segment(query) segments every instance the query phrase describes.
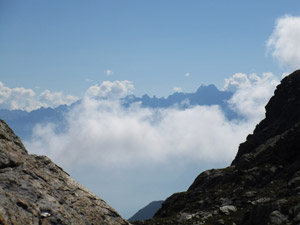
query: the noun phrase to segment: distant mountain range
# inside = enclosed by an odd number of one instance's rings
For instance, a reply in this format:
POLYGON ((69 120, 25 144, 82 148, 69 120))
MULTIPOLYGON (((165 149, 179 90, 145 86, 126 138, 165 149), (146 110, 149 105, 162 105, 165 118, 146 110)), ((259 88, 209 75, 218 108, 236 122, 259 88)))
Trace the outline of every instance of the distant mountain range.
POLYGON ((14 129, 15 133, 24 140, 26 140, 30 138, 32 134, 32 130, 36 124, 45 124, 51 122, 59 122, 62 128, 65 121, 64 114, 69 110, 69 106, 65 105, 62 105, 56 108, 42 108, 28 112, 20 110, 14 110, 0 109, 0 118, 6 121, 12 129, 14 129))
POLYGON ((161 208, 162 204, 165 201, 159 200, 161 201, 154 201, 150 203, 146 206, 133 215, 132 217, 128 219, 128 221, 132 221, 143 220, 152 219, 155 213, 161 208))
MULTIPOLYGON (((214 85, 201 85, 195 93, 188 93, 176 92, 166 98, 149 97, 148 95, 143 95, 142 97, 138 97, 131 95, 121 99, 121 103, 124 107, 128 107, 133 104, 140 104, 141 107, 156 108, 164 108, 175 107, 182 110, 191 107, 199 105, 219 105, 225 113, 228 119, 236 118, 237 116, 229 107, 227 101, 232 97, 233 93, 231 92, 218 90, 214 85)), ((9 125, 22 140, 27 140, 31 138, 32 134, 32 129, 38 124, 54 123, 59 124, 58 130, 62 131, 66 126, 65 114, 76 105, 80 104, 80 100, 70 106, 62 105, 56 108, 42 108, 29 112, 18 110, 14 110, 0 109, 0 118, 6 121, 9 125)))
POLYGON ((140 98, 133 96, 135 95, 130 95, 125 98, 125 105, 129 105, 136 102, 141 102, 142 107, 161 108, 165 108, 169 107, 176 106, 180 108, 186 108, 190 106, 199 105, 219 105, 225 108, 226 104, 226 101, 232 97, 232 92, 218 90, 214 85, 207 85, 209 86, 201 85, 195 93, 189 93, 177 92, 171 95, 166 98, 162 97, 163 98, 152 97, 152 98, 147 95, 144 95, 140 98))

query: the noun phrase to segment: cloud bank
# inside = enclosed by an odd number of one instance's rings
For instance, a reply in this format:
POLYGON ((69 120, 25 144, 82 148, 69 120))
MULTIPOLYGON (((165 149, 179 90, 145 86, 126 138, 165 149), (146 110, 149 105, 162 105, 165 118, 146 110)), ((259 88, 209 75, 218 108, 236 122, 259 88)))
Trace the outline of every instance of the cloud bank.
POLYGON ((236 112, 242 117, 256 121, 260 121, 265 111, 264 107, 269 99, 271 97, 276 86, 279 82, 272 73, 263 73, 261 77, 255 74, 251 74, 249 75, 241 73, 236 73, 230 78, 225 80, 224 90, 235 91, 235 93, 232 98, 228 102, 232 109, 236 112))
POLYGON ((296 17, 287 15, 277 20, 274 30, 267 43, 268 50, 271 52, 273 57, 277 59, 280 63, 284 65, 289 65, 293 69, 300 69, 300 17, 296 17))
POLYGON ((61 92, 51 92, 48 90, 43 91, 39 96, 31 89, 27 89, 23 87, 11 88, 7 87, 0 81, 0 108, 12 110, 20 110, 31 111, 43 107, 56 107, 63 104, 69 105, 78 100, 78 98, 74 96, 70 95, 65 95, 61 92))
POLYGON ((117 168, 158 164, 180 163, 193 161, 228 162, 233 159, 239 145, 254 128, 257 122, 264 117, 264 106, 272 95, 278 81, 270 72, 261 76, 241 74, 236 74, 226 80, 224 89, 228 90, 234 88, 236 92, 229 103, 234 110, 244 118, 240 120, 228 121, 224 114, 218 106, 198 106, 182 110, 176 108, 156 109, 142 108, 138 105, 133 105, 127 109, 121 106, 119 97, 122 97, 134 88, 132 82, 126 81, 104 82, 100 85, 95 85, 89 88, 80 104, 67 114, 68 125, 67 132, 60 134, 55 133, 55 123, 44 126, 38 125, 34 131, 34 139, 26 145, 31 152, 47 155, 60 164, 69 167, 81 165, 95 164, 105 168, 117 168), (96 98, 100 96, 110 98, 96 98))
POLYGON ((260 76, 241 74, 235 74, 226 81, 225 89, 235 88, 235 93, 229 104, 241 115, 242 119, 229 121, 218 106, 199 106, 181 110, 176 108, 160 109, 141 108, 139 104, 126 108, 121 106, 119 98, 134 88, 132 83, 126 81, 104 82, 99 85, 95 85, 88 89, 83 100, 66 115, 67 123, 66 132, 57 134, 55 128, 57 124, 38 125, 34 130, 34 138, 25 144, 30 153, 46 155, 68 171, 79 181, 104 199, 126 217, 132 216, 137 210, 151 201, 165 198, 175 192, 186 190, 196 176, 205 169, 223 167, 229 164, 236 154, 239 143, 243 142, 248 134, 252 132, 255 126, 264 116, 264 107, 268 100, 272 96, 277 80, 271 73, 260 76))

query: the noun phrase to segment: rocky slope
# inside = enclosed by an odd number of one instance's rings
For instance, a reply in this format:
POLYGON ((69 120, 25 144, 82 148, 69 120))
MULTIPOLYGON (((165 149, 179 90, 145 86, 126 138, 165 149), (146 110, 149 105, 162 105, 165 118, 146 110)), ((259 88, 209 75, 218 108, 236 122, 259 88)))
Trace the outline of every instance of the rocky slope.
POLYGON ((4 121, 0 120, 0 224, 4 225, 9 224, 37 224, 35 225, 57 224, 130 224, 119 216, 117 212, 113 209, 101 199, 80 185, 58 166, 45 156, 29 155, 18 137, 13 132, 4 121))
POLYGON ((300 70, 284 78, 266 107, 266 118, 257 125, 253 134, 248 136, 246 142, 241 144, 232 165, 223 169, 213 169, 201 173, 187 191, 174 194, 165 201, 162 207, 156 214, 154 220, 143 221, 134 224, 238 224, 248 225, 283 224, 300 224, 300 70))

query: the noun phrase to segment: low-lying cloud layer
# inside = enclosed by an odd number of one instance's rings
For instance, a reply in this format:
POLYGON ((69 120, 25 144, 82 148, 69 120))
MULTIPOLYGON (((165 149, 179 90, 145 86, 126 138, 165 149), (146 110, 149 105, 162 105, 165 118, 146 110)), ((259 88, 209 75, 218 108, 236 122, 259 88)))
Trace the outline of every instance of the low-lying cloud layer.
POLYGON ((56 107, 63 104, 69 105, 78 100, 78 98, 74 96, 70 95, 65 95, 61 92, 51 92, 48 90, 43 91, 39 96, 31 89, 27 89, 23 87, 11 88, 7 87, 0 81, 0 108, 12 110, 17 110, 17 109, 21 110, 30 111, 44 107, 56 107))
POLYGON ((239 143, 243 142, 248 134, 252 132, 255 126, 264 116, 264 106, 272 95, 278 80, 271 74, 266 74, 262 76, 240 74, 236 74, 226 81, 225 89, 235 88, 235 94, 229 103, 237 113, 241 115, 241 119, 229 121, 218 106, 197 106, 182 110, 176 108, 160 109, 141 108, 138 103, 128 108, 122 107, 117 96, 121 97, 133 88, 133 84, 127 81, 105 82, 100 85, 95 85, 90 88, 81 102, 66 115, 67 123, 66 132, 58 134, 54 131, 57 124, 39 125, 34 129, 34 138, 25 144, 28 150, 33 153, 46 155, 67 170, 77 179, 113 206, 125 217, 129 217, 139 209, 151 201, 165 198, 172 193, 185 190, 199 173, 207 168, 227 166, 236 154, 239 143))
POLYGON ((268 50, 272 52, 273 57, 277 59, 280 63, 284 65, 289 65, 293 69, 299 69, 300 65, 300 17, 296 17, 287 15, 278 19, 275 26, 274 30, 267 43, 268 50))
POLYGON ((230 106, 244 119, 229 121, 218 106, 198 106, 182 110, 176 108, 158 109, 141 108, 138 104, 127 108, 122 107, 117 96, 122 97, 132 89, 133 85, 128 81, 104 82, 100 85, 95 85, 89 88, 80 104, 67 114, 68 125, 66 134, 55 134, 55 124, 49 124, 45 126, 38 126, 34 131, 34 139, 26 145, 33 152, 47 155, 61 164, 69 167, 86 164, 96 164, 102 167, 119 167, 148 164, 167 163, 177 161, 209 161, 214 162, 225 161, 229 162, 235 154, 239 143, 245 140, 247 134, 251 132, 256 124, 264 115, 264 106, 272 94, 275 86, 278 82, 272 74, 265 74, 261 77, 253 74, 249 76, 245 74, 236 74, 225 82, 225 89, 235 88, 235 94, 229 102, 230 106))

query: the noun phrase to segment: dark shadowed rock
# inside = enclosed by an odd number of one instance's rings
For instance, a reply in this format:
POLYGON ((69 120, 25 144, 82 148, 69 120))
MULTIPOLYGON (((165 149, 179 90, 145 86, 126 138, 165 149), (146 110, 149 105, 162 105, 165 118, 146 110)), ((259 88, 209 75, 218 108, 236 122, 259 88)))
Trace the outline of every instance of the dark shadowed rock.
POLYGON ((201 173, 186 192, 173 194, 164 202, 162 207, 156 214, 153 220, 136 222, 135 224, 234 224, 248 225, 285 224, 300 224, 300 71, 296 71, 290 75, 284 78, 266 107, 266 118, 259 123, 255 129, 253 134, 248 136, 246 142, 241 144, 232 165, 223 169, 213 169, 201 173))
POLYGON ((125 220, 120 217, 117 212, 113 209, 101 199, 89 191, 74 180, 58 166, 45 156, 29 155, 18 137, 13 132, 4 121, 0 120, 0 224, 14 224, 18 225, 23 224, 37 224, 35 225, 48 224, 129 224, 125 220))

